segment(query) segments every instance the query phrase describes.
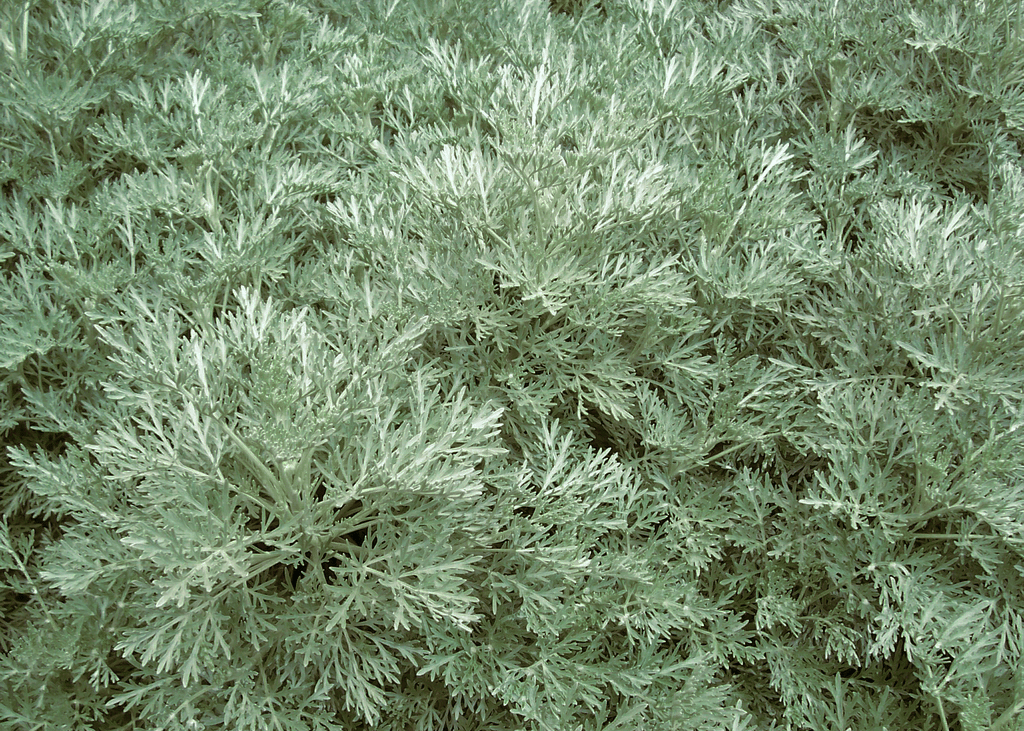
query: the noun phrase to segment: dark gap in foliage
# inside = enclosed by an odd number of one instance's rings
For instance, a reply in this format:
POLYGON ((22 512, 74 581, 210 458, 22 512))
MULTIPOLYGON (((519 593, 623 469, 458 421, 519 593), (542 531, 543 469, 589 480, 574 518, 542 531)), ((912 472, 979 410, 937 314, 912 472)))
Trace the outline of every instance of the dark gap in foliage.
MULTIPOLYGON (((864 216, 859 216, 846 227, 842 240, 843 248, 846 253, 852 255, 862 251, 865 241, 870 241, 873 236, 873 227, 870 217, 864 216), (858 225, 858 221, 862 221, 862 225, 858 225)), ((826 225, 832 225, 827 222, 826 225)))
POLYGON ((4 441, 9 444, 16 444, 26 449, 30 452, 40 449, 54 458, 59 458, 65 454, 68 446, 76 441, 72 434, 65 432, 55 432, 39 430, 26 421, 19 421, 17 425, 7 430, 4 434, 4 441))
POLYGON ((527 506, 516 506, 513 510, 513 514, 519 517, 526 519, 532 518, 535 512, 535 508, 531 506, 525 505, 527 506))
POLYGON ((348 533, 343 536, 343 539, 355 546, 362 547, 366 544, 368 533, 368 528, 363 527, 355 530, 348 533))
POLYGON ((613 454, 618 454, 620 449, 616 439, 605 425, 599 413, 597 415, 592 411, 588 411, 585 421, 589 444, 598 452, 608 450, 613 454))
POLYGON ((601 18, 607 18, 607 13, 602 0, 549 0, 549 9, 552 13, 577 17, 586 11, 591 10, 596 11, 601 18))
POLYGON ((294 591, 298 589, 299 583, 305 574, 309 566, 310 555, 308 551, 303 554, 303 560, 295 566, 290 568, 286 573, 287 586, 294 591))

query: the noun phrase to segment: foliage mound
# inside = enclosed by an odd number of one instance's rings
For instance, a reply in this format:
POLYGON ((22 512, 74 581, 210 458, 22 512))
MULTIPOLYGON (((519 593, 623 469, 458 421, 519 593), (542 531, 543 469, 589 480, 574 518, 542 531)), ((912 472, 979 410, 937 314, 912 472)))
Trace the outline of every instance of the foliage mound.
POLYGON ((3 4, 0 92, 0 724, 7 729, 458 730, 1019 729, 1024 705, 1024 325, 1024 9, 1009 0, 556 0, 195 0, 27 0, 3 4))

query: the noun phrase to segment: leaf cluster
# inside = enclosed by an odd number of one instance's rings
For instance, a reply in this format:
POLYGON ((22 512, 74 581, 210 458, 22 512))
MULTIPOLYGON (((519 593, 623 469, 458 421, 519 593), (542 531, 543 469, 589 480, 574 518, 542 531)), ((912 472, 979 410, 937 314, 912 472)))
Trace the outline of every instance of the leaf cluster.
POLYGON ((761 0, 441 1, 206 0, 191 3, 37 0, 4 8, 0 38, 0 727, 15 729, 510 729, 609 731, 616 729, 1015 729, 1024 709, 1024 487, 1024 216, 1024 10, 1012 0, 926 2, 761 0))

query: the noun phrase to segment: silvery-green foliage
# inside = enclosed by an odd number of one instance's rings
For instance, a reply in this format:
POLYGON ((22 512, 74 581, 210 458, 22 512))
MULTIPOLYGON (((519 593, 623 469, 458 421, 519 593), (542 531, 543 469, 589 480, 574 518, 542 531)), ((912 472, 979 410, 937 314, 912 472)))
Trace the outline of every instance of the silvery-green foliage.
POLYGON ((761 0, 419 1, 222 0, 187 3, 49 0, 5 5, 0 39, 0 727, 15 729, 559 729, 1016 729, 1024 710, 1021 647, 1024 484, 1024 263, 1023 10, 1014 0, 931 2, 761 0))

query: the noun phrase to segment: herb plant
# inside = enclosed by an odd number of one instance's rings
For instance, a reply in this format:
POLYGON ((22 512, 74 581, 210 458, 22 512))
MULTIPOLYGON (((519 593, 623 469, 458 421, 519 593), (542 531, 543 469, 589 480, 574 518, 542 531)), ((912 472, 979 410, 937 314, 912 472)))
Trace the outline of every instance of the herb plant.
POLYGON ((3 6, 0 98, 0 727, 14 729, 466 730, 742 729, 1012 731, 1024 712, 1024 262, 1024 9, 1012 0, 602 0, 598 2, 325 0, 28 0, 3 6))

